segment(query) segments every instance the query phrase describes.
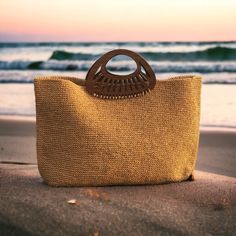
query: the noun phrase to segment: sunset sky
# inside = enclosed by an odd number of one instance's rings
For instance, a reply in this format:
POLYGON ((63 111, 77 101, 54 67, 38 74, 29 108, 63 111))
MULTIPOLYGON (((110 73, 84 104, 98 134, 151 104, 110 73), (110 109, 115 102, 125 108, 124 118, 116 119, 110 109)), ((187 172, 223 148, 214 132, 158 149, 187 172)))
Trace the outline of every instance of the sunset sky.
POLYGON ((0 0, 0 41, 197 41, 236 40, 236 0, 127 0, 0 0))

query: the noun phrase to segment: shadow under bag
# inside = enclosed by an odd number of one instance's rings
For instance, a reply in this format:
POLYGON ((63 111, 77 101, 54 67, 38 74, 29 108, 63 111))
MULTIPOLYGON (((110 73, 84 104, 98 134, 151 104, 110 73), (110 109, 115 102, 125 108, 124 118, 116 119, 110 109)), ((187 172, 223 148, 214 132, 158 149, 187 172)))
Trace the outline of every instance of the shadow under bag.
POLYGON ((36 102, 37 139, 37 154, 38 166, 41 176, 47 184, 55 186, 95 186, 118 185, 154 184, 181 181, 191 179, 195 165, 198 147, 199 136, 201 78, 198 76, 181 76, 163 80, 156 80, 155 75, 151 67, 140 55, 126 49, 117 49, 105 54, 95 62, 88 72, 85 80, 73 77, 51 76, 34 79, 36 102), (121 54, 131 57, 136 63, 137 67, 133 73, 126 75, 115 75, 107 70, 106 65, 113 57, 121 54))

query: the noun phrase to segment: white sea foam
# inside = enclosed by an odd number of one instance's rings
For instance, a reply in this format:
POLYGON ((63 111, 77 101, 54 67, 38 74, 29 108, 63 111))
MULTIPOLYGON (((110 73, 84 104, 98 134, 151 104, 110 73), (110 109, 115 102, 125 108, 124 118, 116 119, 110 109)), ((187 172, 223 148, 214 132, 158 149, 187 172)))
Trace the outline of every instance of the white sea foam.
MULTIPOLYGON (((139 53, 149 62, 155 72, 158 79, 163 79, 180 74, 199 74, 203 75, 202 108, 201 125, 236 126, 236 101, 235 97, 236 91, 236 42, 135 42, 131 43, 123 42, 116 42, 108 43, 105 42, 101 43, 0 43, 0 114, 30 115, 35 116, 33 85, 33 77, 45 75, 67 75, 85 78, 87 71, 97 58, 106 52, 113 49, 122 48, 130 49, 139 53)), ((119 74, 126 73, 135 69, 135 65, 126 59, 122 58, 119 60, 112 60, 108 69, 119 74)))

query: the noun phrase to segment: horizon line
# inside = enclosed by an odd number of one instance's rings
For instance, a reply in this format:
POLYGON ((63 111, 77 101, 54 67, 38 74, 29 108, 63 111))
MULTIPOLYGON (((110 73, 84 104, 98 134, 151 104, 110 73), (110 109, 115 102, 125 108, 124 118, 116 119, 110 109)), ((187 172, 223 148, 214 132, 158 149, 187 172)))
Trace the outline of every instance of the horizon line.
POLYGON ((14 41, 10 40, 8 41, 4 40, 3 42, 0 38, 0 43, 111 43, 115 42, 120 43, 126 42, 131 43, 140 43, 147 42, 154 43, 156 42, 161 43, 178 42, 182 43, 187 42, 197 42, 195 43, 202 42, 230 42, 236 42, 236 39, 232 40, 136 40, 138 41, 134 40, 110 40, 106 41, 100 40, 83 40, 73 41, 75 40, 70 41, 66 41, 60 40, 62 41, 57 40, 53 41, 51 40, 33 41, 35 40, 29 41, 14 41))

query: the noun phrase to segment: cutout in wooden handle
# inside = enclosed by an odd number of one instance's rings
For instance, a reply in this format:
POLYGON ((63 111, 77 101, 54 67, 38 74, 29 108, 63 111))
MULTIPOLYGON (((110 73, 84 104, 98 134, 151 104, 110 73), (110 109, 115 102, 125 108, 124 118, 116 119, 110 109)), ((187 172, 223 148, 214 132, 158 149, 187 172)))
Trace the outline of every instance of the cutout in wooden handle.
POLYGON ((138 97, 144 95, 155 87, 156 83, 156 79, 155 74, 149 64, 138 54, 129 50, 123 49, 116 49, 105 54, 96 61, 92 66, 88 72, 86 77, 85 84, 87 92, 92 95, 100 98, 113 99, 121 99, 125 98, 138 97), (106 66, 109 60, 113 57, 118 55, 124 55, 128 56, 134 60, 137 66, 136 70, 132 73, 125 75, 121 75, 113 74, 106 70, 106 66))

